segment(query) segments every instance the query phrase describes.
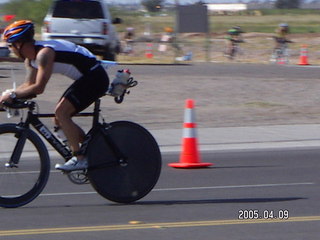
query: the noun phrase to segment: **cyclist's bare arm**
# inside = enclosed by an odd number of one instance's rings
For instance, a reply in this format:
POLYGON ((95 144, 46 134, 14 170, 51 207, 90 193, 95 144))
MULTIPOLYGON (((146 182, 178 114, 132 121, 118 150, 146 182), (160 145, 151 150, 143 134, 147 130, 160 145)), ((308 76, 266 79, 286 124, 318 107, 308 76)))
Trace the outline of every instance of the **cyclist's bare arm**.
POLYGON ((29 60, 26 60, 25 65, 26 63, 27 73, 26 82, 21 85, 17 88, 15 92, 18 98, 21 98, 33 95, 37 95, 43 93, 45 87, 51 76, 53 67, 54 59, 55 54, 53 50, 49 48, 44 48, 38 53, 36 58, 36 62, 38 66, 38 70, 32 67, 29 60))
POLYGON ((26 73, 25 82, 21 84, 21 85, 17 87, 17 91, 18 89, 20 90, 25 88, 35 83, 37 73, 37 69, 31 66, 30 61, 29 59, 26 59, 24 63, 25 65, 26 73))

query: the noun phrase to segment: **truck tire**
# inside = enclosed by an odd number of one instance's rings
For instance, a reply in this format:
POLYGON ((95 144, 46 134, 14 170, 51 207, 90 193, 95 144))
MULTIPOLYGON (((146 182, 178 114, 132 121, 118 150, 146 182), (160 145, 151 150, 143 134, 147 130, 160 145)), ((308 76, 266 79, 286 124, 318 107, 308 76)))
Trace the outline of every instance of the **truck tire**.
POLYGON ((103 56, 102 55, 103 60, 115 61, 116 59, 116 54, 114 52, 106 51, 103 56))

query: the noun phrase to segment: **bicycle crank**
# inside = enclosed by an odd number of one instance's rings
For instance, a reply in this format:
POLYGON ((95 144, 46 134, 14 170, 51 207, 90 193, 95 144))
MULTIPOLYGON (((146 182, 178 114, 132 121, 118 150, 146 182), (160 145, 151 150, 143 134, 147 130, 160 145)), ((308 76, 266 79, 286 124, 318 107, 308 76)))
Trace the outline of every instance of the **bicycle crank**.
POLYGON ((87 170, 78 170, 76 171, 68 172, 67 175, 69 179, 72 183, 80 185, 84 184, 88 184, 89 182, 89 180, 87 176, 87 170))

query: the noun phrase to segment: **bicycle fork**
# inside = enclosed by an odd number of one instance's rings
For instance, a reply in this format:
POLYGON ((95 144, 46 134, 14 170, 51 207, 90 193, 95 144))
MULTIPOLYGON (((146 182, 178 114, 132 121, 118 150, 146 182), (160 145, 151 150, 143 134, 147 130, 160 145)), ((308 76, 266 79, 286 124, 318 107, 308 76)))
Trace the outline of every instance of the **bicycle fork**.
POLYGON ((27 136, 27 129, 21 128, 20 130, 19 128, 19 133, 16 133, 15 136, 18 139, 11 156, 9 162, 5 163, 5 167, 10 168, 18 168, 18 164, 26 142, 27 136))

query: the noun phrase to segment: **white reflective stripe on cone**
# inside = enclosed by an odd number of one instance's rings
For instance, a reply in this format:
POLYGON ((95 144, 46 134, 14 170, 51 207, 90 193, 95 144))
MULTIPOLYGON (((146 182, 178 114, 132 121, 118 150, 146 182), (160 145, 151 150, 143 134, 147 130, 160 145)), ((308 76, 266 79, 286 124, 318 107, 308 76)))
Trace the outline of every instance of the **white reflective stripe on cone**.
POLYGON ((197 136, 196 129, 194 128, 184 128, 183 131, 183 136, 181 137, 186 138, 196 138, 197 136))
POLYGON ((193 110, 194 109, 191 109, 187 108, 186 110, 185 108, 184 118, 184 122, 187 123, 195 123, 195 114, 193 110))

